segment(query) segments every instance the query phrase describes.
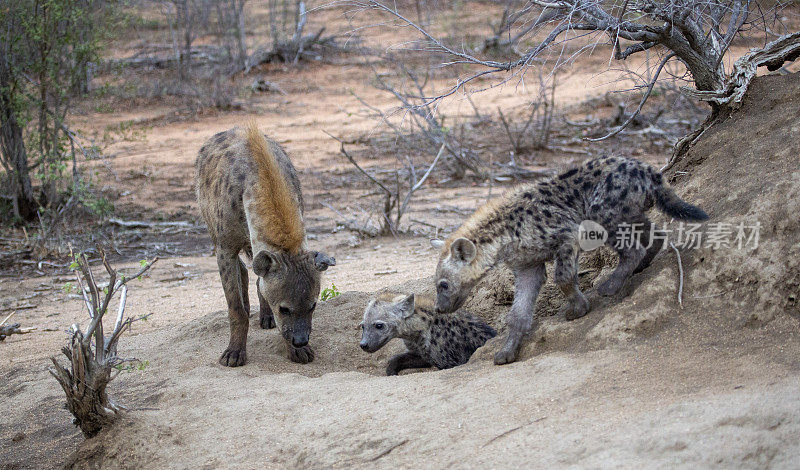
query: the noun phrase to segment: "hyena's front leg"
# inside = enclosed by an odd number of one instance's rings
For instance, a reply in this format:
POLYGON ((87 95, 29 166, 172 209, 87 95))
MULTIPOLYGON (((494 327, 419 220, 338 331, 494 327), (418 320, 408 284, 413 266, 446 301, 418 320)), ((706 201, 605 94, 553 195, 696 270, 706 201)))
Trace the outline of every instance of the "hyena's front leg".
POLYGON ((275 328, 276 325, 273 314, 269 305, 266 299, 262 295, 260 286, 261 280, 260 278, 257 278, 257 290, 259 303, 259 307, 260 311, 259 316, 260 325, 262 329, 268 329, 275 328))
POLYGON ((243 303, 243 307, 249 318, 250 312, 249 289, 249 284, 247 268, 245 264, 237 254, 238 265, 239 263, 239 269, 241 292, 241 296, 243 303))
POLYGON ((495 354, 494 361, 497 365, 514 362, 517 358, 518 352, 523 336, 531 330, 536 300, 540 289, 546 278, 546 266, 542 263, 531 267, 515 270, 515 294, 512 306, 508 316, 508 335, 502 349, 495 354))
POLYGON ((411 352, 407 352, 395 356, 390 359, 386 371, 386 375, 389 376, 397 375, 402 370, 406 369, 431 367, 431 363, 416 353, 411 352))
POLYGON ((249 311, 245 309, 243 286, 240 267, 240 261, 237 251, 217 247, 217 259, 221 278, 228 307, 230 326, 230 340, 228 346, 219 359, 220 364, 230 367, 237 367, 245 364, 247 360, 246 353, 246 344, 249 322, 249 311))
POLYGON ((566 320, 573 320, 581 317, 587 314, 590 307, 589 302, 579 288, 578 279, 578 250, 576 244, 568 240, 560 246, 556 254, 554 280, 566 298, 566 304, 561 308, 561 312, 565 315, 566 320))

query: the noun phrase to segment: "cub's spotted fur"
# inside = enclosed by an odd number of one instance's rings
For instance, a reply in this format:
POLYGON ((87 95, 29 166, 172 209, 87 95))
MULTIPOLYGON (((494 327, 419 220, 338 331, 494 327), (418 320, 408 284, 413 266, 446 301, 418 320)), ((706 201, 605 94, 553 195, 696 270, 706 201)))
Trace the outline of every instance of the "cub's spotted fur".
POLYGON ((395 356, 390 360, 386 370, 387 375, 397 375, 400 370, 411 368, 422 368, 434 366, 440 369, 450 368, 466 363, 477 348, 496 335, 495 329, 465 312, 461 312, 445 315, 434 314, 432 299, 423 298, 415 299, 414 294, 397 296, 389 294, 383 294, 370 302, 365 310, 360 347, 370 353, 376 352, 390 340, 396 337, 403 339, 409 352, 395 356))
POLYGON ((661 247, 655 242, 648 250, 639 245, 616 247, 616 235, 621 224, 640 224, 645 234, 650 233, 650 223, 645 214, 654 205, 664 213, 681 220, 707 220, 706 212, 681 200, 664 181, 661 174, 648 165, 631 158, 600 157, 545 181, 518 186, 480 208, 445 242, 437 241, 442 248, 435 277, 437 291, 436 308, 440 314, 455 311, 463 304, 472 288, 490 268, 501 262, 506 263, 515 274, 515 297, 508 319, 509 333, 504 346, 495 357, 495 363, 502 364, 515 361, 522 336, 531 329, 535 302, 540 288, 545 279, 545 261, 554 260, 554 280, 567 298, 563 311, 568 320, 583 316, 589 311, 589 303, 578 287, 577 267, 579 223, 587 219, 601 224, 609 234, 607 244, 618 250, 620 260, 617 269, 596 289, 600 295, 612 295, 618 292, 630 275, 647 267, 661 247))

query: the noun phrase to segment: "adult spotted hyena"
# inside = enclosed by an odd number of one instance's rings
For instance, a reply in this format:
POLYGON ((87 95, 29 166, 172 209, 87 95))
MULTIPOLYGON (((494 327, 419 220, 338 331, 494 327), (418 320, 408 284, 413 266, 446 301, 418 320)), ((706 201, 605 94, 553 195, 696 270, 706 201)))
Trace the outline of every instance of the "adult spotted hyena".
POLYGON ((306 363, 313 360, 315 354, 308 344, 312 318, 320 288, 320 272, 335 264, 334 259, 322 253, 306 249, 303 219, 303 202, 298 178, 291 161, 280 146, 260 133, 254 124, 246 129, 236 128, 216 134, 203 145, 196 160, 196 190, 198 203, 214 244, 230 319, 230 342, 218 361, 223 365, 234 367, 246 364, 246 344, 249 322, 248 274, 245 265, 238 256, 243 251, 252 260, 253 270, 256 274, 261 328, 275 328, 275 313, 292 362, 306 363))
POLYGON ((562 311, 568 320, 579 318, 589 311, 589 303, 578 287, 577 266, 579 225, 586 219, 601 224, 610 235, 606 243, 618 250, 620 260, 617 269, 595 289, 603 296, 617 293, 630 275, 645 268, 661 248, 655 242, 648 250, 639 244, 617 244, 615 235, 620 224, 642 224, 644 233, 649 233, 650 223, 644 213, 654 205, 664 213, 681 220, 706 220, 708 215, 700 209, 681 200, 664 181, 661 174, 648 165, 630 158, 604 157, 588 161, 578 168, 572 169, 546 181, 519 186, 481 207, 445 242, 433 243, 442 247, 436 271, 437 311, 445 313, 454 311, 462 305, 474 285, 497 263, 505 262, 515 274, 515 295, 508 319, 509 332, 503 347, 495 356, 495 364, 515 362, 522 337, 531 329, 536 298, 546 276, 545 261, 554 260, 554 280, 568 299, 562 311))

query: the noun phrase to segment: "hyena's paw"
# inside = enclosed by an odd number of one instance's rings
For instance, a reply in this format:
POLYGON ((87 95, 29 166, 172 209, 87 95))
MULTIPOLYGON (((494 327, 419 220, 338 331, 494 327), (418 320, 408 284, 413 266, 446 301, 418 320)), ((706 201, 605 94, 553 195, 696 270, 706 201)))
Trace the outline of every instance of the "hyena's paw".
POLYGON ((618 293, 622 287, 624 283, 624 279, 620 280, 617 278, 612 276, 607 279, 598 285, 595 289, 598 295, 605 296, 612 296, 618 293))
POLYGON ((263 329, 271 329, 276 327, 276 325, 273 314, 261 312, 260 317, 260 327, 263 329))
POLYGON ((231 367, 237 367, 246 364, 247 360, 246 349, 235 349, 228 347, 222 354, 219 360, 219 363, 224 366, 231 367))
POLYGON ((590 305, 584 294, 579 293, 561 307, 560 312, 564 314, 566 320, 571 321, 585 316, 590 311, 590 305))
POLYGON ((389 360, 386 370, 386 376, 393 376, 398 375, 401 369, 399 363, 400 361, 396 358, 398 357, 394 357, 389 360))
POLYGON ((290 345, 287 345, 289 350, 289 359, 294 362, 302 364, 306 364, 311 362, 315 359, 315 354, 310 346, 307 345, 300 348, 296 348, 290 345))
POLYGON ((502 365, 512 363, 516 361, 518 352, 518 346, 506 345, 494 355, 494 363, 497 365, 502 365))

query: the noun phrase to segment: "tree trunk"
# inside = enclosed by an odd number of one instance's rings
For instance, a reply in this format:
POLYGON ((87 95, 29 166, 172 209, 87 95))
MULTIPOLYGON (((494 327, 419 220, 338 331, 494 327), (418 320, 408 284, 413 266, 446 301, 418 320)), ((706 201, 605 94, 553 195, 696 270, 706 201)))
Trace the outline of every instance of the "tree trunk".
POLYGON ((92 437, 116 419, 121 407, 110 400, 105 390, 112 377, 112 367, 104 361, 97 360, 88 346, 83 343, 83 334, 76 330, 70 340, 70 345, 61 349, 71 365, 69 369, 59 364, 55 357, 50 357, 54 367, 50 369, 50 373, 57 379, 66 395, 67 401, 67 408, 75 417, 74 424, 79 427, 87 438, 92 437))
POLYGON ((237 38, 239 53, 239 60, 241 63, 241 67, 245 68, 245 72, 249 72, 249 67, 247 61, 246 36, 244 8, 245 6, 245 0, 239 0, 234 2, 234 7, 236 15, 238 33, 237 38))
POLYGON ((38 205, 34 197, 29 172, 27 155, 21 128, 17 119, 11 96, 12 83, 11 68, 5 50, 0 50, 0 149, 3 159, 11 170, 9 176, 14 204, 14 215, 26 221, 35 219, 38 205))

